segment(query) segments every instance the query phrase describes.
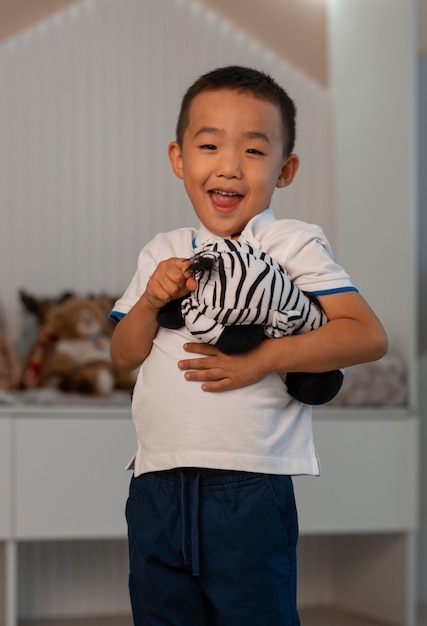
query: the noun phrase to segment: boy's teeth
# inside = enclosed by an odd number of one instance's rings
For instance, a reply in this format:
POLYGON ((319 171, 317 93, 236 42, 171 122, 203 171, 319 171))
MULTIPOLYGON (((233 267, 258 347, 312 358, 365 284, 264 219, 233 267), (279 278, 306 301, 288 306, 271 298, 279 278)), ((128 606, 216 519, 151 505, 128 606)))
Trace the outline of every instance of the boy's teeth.
POLYGON ((214 194, 215 193, 222 195, 229 196, 233 196, 238 195, 237 193, 233 192, 228 192, 220 190, 214 190, 214 194))

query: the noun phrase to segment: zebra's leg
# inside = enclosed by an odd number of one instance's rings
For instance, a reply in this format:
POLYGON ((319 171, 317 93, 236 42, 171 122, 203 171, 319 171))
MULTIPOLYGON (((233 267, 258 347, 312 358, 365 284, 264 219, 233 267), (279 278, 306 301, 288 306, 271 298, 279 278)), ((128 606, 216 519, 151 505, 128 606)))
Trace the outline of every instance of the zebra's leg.
POLYGON ((318 405, 328 402, 336 396, 342 386, 343 378, 343 372, 339 370, 318 373, 311 373, 293 372, 286 375, 285 383, 289 394, 296 399, 305 404, 318 405))
POLYGON ((233 325, 224 327, 224 329, 215 345, 222 351, 228 354, 237 354, 246 352, 256 347, 259 343, 265 339, 264 329, 263 326, 251 324, 249 325, 233 325))
POLYGON ((178 329, 184 326, 184 320, 181 309, 181 304, 185 297, 174 300, 172 300, 164 306, 161 309, 158 314, 158 321, 159 325, 165 328, 172 329, 178 329))
MULTIPOLYGON (((337 395, 342 385, 343 379, 343 373, 340 369, 326 372, 318 373, 293 372, 286 375, 286 384, 288 392, 294 398, 305 404, 314 405, 319 405, 327 403, 337 395)), ((302 305, 301 312, 301 320, 295 334, 308 332, 327 323, 328 319, 321 306, 317 298, 313 294, 307 293, 297 290, 298 304, 302 305)), ((272 325, 276 332, 274 335, 270 327, 267 332, 271 336, 279 336, 279 333, 288 334, 282 326, 281 319, 282 313, 278 313, 277 318, 272 325)))

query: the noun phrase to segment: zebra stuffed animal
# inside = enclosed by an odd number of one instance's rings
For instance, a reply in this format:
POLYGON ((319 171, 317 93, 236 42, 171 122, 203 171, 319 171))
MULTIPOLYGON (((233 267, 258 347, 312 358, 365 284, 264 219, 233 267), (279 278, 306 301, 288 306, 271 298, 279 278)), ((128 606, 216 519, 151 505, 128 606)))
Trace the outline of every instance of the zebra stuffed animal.
MULTIPOLYGON (((222 351, 229 354, 242 353, 255 347, 266 337, 279 337, 308 332, 322 325, 328 321, 324 312, 314 296, 303 292, 294 284, 285 269, 270 256, 246 243, 226 239, 221 241, 205 245, 191 260, 190 270, 198 282, 197 288, 185 297, 168 303, 159 313, 158 320, 160 325, 167 328, 179 328, 185 325, 189 332, 199 341, 216 345, 222 351)), ((330 400, 337 394, 342 384, 343 376, 341 370, 323 373, 290 373, 286 375, 286 384, 290 395, 307 404, 321 404, 330 400)))

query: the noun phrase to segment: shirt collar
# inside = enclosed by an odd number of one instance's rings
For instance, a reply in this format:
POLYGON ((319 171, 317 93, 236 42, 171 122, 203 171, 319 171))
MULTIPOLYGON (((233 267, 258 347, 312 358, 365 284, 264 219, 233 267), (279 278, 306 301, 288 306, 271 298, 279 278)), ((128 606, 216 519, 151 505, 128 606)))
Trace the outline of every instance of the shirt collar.
MULTIPOLYGON (((258 241, 258 235, 263 226, 275 220, 273 212, 271 208, 268 208, 263 211, 252 218, 247 224, 241 233, 240 240, 245 241, 257 247, 258 241)), ((201 224, 197 233, 193 241, 193 248, 204 246, 209 243, 229 238, 230 237, 220 237, 212 233, 202 224, 201 224)))

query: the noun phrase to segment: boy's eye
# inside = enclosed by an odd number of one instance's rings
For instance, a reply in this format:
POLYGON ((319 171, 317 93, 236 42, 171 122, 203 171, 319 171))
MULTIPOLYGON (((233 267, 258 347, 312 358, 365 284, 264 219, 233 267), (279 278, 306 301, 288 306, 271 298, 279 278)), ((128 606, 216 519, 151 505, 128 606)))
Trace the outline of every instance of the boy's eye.
POLYGON ((245 151, 249 154, 259 155, 263 155, 264 153, 261 151, 254 148, 250 148, 245 151))
POLYGON ((205 144, 201 146, 201 149, 208 150, 215 150, 216 148, 216 146, 212 144, 205 144))

